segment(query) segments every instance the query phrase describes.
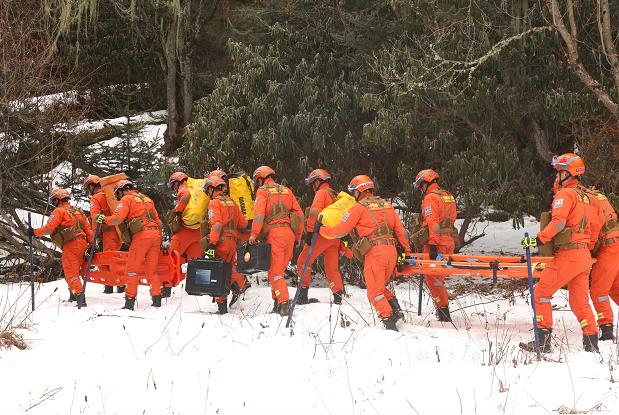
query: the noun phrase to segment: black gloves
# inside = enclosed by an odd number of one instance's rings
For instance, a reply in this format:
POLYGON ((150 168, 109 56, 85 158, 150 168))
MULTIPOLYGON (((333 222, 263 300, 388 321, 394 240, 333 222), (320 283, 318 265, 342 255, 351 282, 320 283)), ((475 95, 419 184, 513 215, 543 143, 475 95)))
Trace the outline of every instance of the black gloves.
POLYGON ((438 255, 437 247, 434 245, 430 245, 429 248, 429 259, 432 260, 436 260, 436 259, 438 255))
POLYGON ((27 235, 33 237, 35 236, 34 229, 35 228, 29 227, 28 227, 27 231, 27 235))
POLYGON ((305 242, 308 246, 311 245, 313 234, 313 232, 307 232, 304 237, 304 240, 305 242))

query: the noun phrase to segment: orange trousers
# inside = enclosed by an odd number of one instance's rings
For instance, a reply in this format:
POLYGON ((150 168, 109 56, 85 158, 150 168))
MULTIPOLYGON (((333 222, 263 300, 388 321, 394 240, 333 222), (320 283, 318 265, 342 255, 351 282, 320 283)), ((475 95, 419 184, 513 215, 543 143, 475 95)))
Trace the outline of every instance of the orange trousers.
MULTIPOLYGON (((236 259, 237 245, 235 240, 228 239, 224 239, 218 243, 215 249, 216 256, 227 262, 232 264, 232 272, 231 281, 232 283, 236 282, 242 291, 245 287, 245 277, 241 274, 236 271, 236 259)), ((227 297, 217 297, 215 302, 223 302, 227 301, 227 297)))
MULTIPOLYGON (((334 293, 343 291, 342 277, 339 268, 339 255, 340 239, 327 239, 319 235, 317 238, 302 284, 303 287, 308 287, 311 280, 311 268, 316 259, 322 254, 324 259, 324 265, 326 276, 329 282, 329 286, 334 293)), ((297 265, 297 274, 300 275, 306 262, 310 247, 306 244, 303 249, 298 258, 297 265)))
POLYGON ((200 244, 200 229, 192 229, 184 226, 181 230, 173 235, 172 235, 169 247, 170 251, 177 251, 180 255, 185 256, 187 260, 200 257, 204 254, 200 244))
POLYGON ((135 298, 137 294, 138 280, 137 273, 143 271, 149 284, 151 296, 161 295, 161 282, 158 275, 155 273, 158 263, 160 253, 161 237, 161 232, 157 229, 146 229, 134 235, 128 252, 127 273, 128 278, 125 293, 126 298, 135 298))
POLYGON ((553 324, 551 298, 556 291, 567 284, 569 293, 569 299, 570 307, 580 323, 584 335, 592 335, 597 333, 597 327, 595 318, 589 303, 588 287, 590 270, 592 262, 590 253, 588 249, 570 249, 556 252, 554 260, 547 265, 534 289, 536 316, 539 328, 546 329, 552 329, 553 324))
POLYGON ((122 243, 118 234, 115 229, 103 232, 102 235, 103 251, 119 251, 121 247, 122 243))
POLYGON ((75 295, 80 295, 83 291, 83 287, 81 279, 81 271, 84 266, 84 255, 88 247, 86 239, 82 237, 65 243, 62 250, 61 261, 63 268, 65 279, 71 292, 75 295))
MULTIPOLYGON (((429 290, 435 303, 437 308, 440 308, 448 306, 448 294, 445 285, 445 276, 440 276, 426 275, 425 277, 427 284, 429 290)), ((444 255, 454 254, 454 247, 453 243, 449 245, 437 245, 437 252, 444 255)), ((425 245, 423 251, 425 253, 429 253, 430 250, 429 245, 425 245)))
POLYGON ((272 298, 277 299, 278 305, 289 300, 289 295, 284 273, 285 269, 292 258, 295 241, 295 235, 289 226, 275 227, 270 230, 266 239, 271 246, 271 263, 268 273, 268 277, 272 292, 272 298))
POLYGON ((591 273, 591 282, 590 293, 593 304, 597 313, 597 325, 613 324, 613 313, 609 298, 612 298, 616 304, 619 304, 619 241, 601 248, 597 255, 597 261, 593 266, 591 273))
POLYGON ((391 306, 388 301, 395 297, 393 294, 386 286, 391 278, 395 270, 397 259, 397 252, 395 246, 391 245, 381 245, 372 247, 364 257, 364 275, 367 287, 367 295, 370 302, 378 313, 381 319, 385 319, 392 315, 393 311, 391 306))

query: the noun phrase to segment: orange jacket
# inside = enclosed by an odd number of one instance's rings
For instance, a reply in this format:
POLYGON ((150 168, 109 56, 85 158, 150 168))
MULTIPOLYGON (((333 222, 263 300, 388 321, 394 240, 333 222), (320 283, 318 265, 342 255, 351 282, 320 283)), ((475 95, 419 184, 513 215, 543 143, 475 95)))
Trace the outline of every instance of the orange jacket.
POLYGON ((33 231, 36 236, 48 236, 58 230, 74 227, 77 223, 79 221, 81 225, 82 231, 78 232, 78 236, 85 237, 88 243, 92 243, 94 236, 87 218, 81 213, 72 213, 67 209, 73 207, 67 202, 61 202, 52 212, 49 217, 46 225, 33 231))
POLYGON ((238 237, 238 230, 247 227, 248 222, 242 213, 239 207, 233 199, 221 192, 217 192, 209 203, 208 216, 210 224, 210 229, 209 242, 215 245, 222 239, 231 239, 236 241, 238 237))
POLYGON ((177 193, 177 203, 174 209, 175 212, 182 213, 185 209, 191 198, 191 196, 187 186, 187 182, 183 182, 179 187, 177 193))
POLYGON ((95 194, 91 196, 90 203, 90 213, 91 223, 94 227, 96 222, 95 219, 101 213, 102 209, 105 216, 110 216, 112 213, 107 201, 104 190, 99 188, 95 194))
POLYGON ((599 191, 586 188, 583 188, 587 193, 592 195, 592 201, 598 206, 597 217, 600 227, 600 231, 599 238, 604 240, 606 239, 619 237, 619 225, 612 226, 610 222, 617 222, 617 214, 613 207, 605 195, 599 191))
POLYGON ((320 234, 325 237, 331 239, 344 237, 355 228, 359 237, 370 237, 377 227, 377 222, 379 226, 385 223, 385 218, 388 226, 394 233, 396 239, 404 249, 406 254, 410 254, 411 252, 407 234, 393 206, 386 201, 384 207, 375 206, 374 208, 372 204, 366 208, 362 203, 356 203, 348 212, 344 214, 340 223, 333 227, 321 227, 320 234))
MULTIPOLYGON (((256 197, 256 201, 254 207, 254 219, 252 225, 251 236, 256 237, 259 235, 265 220, 271 211, 272 207, 269 197, 269 192, 275 189, 267 188, 276 184, 273 179, 267 178, 264 185, 257 190, 256 197)), ((299 219, 300 224, 302 220, 303 214, 298 202, 293 193, 289 188, 282 186, 282 190, 281 201, 287 210, 297 215, 299 219)), ((279 223, 290 223, 289 217, 284 219, 272 220, 268 224, 279 223)), ((280 196, 276 194, 271 197, 275 204, 280 196)), ((300 233, 296 239, 300 241, 300 233)))
POLYGON ((454 197, 448 192, 440 188, 438 184, 432 182, 427 189, 422 204, 422 226, 428 228, 429 232, 429 240, 427 245, 438 245, 445 246, 453 243, 452 231, 441 233, 441 223, 446 230, 448 225, 453 229, 457 214, 456 204, 454 197))
POLYGON ((591 204, 590 197, 582 198, 577 190, 577 184, 574 183, 562 188, 555 194, 552 206, 552 220, 542 231, 538 233, 538 237, 543 243, 547 243, 557 234, 567 227, 572 229, 572 243, 585 244, 590 247, 598 239, 599 233, 599 225, 594 212, 595 207, 591 204), (586 221, 581 233, 581 223, 584 219, 586 221))
POLYGON ((322 183, 318 190, 317 190, 308 214, 308 217, 306 223, 306 232, 313 232, 315 224, 320 213, 323 209, 332 204, 335 200, 335 191, 331 189, 329 183, 322 183))
POLYGON ((161 223, 156 209, 152 200, 146 196, 139 193, 135 190, 130 190, 119 202, 113 215, 105 218, 105 223, 109 225, 120 225, 123 221, 138 218, 143 218, 143 225, 146 227, 161 227, 161 223), (148 216, 152 217, 151 221, 148 216), (149 215, 146 214, 148 210, 149 215))

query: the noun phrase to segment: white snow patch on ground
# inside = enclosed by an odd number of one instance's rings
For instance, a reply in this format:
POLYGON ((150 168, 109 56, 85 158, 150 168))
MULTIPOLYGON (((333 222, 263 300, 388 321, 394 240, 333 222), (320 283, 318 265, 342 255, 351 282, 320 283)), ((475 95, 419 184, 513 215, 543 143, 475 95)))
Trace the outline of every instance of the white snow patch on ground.
MULTIPOLYGON (((535 217, 528 216, 524 218, 524 228, 514 229, 511 220, 503 222, 495 222, 481 221, 475 224, 469 231, 473 234, 485 233, 485 236, 464 247, 461 253, 474 254, 481 254, 492 255, 496 254, 511 255, 521 255, 523 251, 520 244, 525 232, 528 232, 530 236, 536 236, 539 231, 540 224, 535 217)), ((455 224, 459 229, 463 220, 458 220, 455 224)))
MULTIPOLYGON (((452 303, 455 327, 435 321, 432 306, 425 302, 422 315, 417 317, 416 283, 399 285, 396 293, 407 312, 405 322, 398 322, 399 333, 384 330, 374 316, 363 289, 349 287, 350 298, 340 307, 329 304, 330 294, 326 288, 312 288, 311 295, 319 298, 321 303, 296 307, 293 333, 284 327, 285 320, 271 313, 270 289, 264 284, 250 288, 227 316, 212 314, 217 308, 208 297, 188 297, 179 286, 159 310, 151 307, 146 288, 140 288, 137 311, 119 310, 123 303, 122 294, 103 295, 101 285, 88 285, 88 307, 80 310, 62 300, 67 298, 66 282, 58 281, 37 287, 38 306, 27 329, 20 330, 30 347, 26 352, 13 349, 0 352, 0 390, 2 394, 0 413, 65 414, 176 413, 302 414, 345 413, 368 414, 410 413, 415 414, 476 413, 536 414, 553 413, 563 406, 583 412, 599 405, 603 413, 613 413, 619 406, 619 374, 616 361, 617 345, 603 341, 600 355, 582 352, 580 329, 570 310, 555 311, 555 351, 540 363, 518 351, 518 341, 531 339, 531 312, 526 295, 504 300, 501 295, 465 295, 452 303), (341 327, 342 314, 351 323, 349 327, 341 327)), ((0 300, 27 306, 29 299, 27 284, 0 285, 0 300)), ((563 293, 556 294, 557 304, 564 307, 567 302, 563 293)))

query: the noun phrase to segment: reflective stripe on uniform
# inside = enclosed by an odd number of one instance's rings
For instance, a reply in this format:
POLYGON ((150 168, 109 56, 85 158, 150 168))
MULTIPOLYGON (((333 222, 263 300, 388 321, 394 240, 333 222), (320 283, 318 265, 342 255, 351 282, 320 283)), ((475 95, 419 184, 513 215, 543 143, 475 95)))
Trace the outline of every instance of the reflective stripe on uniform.
POLYGON ((374 301, 378 302, 379 301, 385 298, 385 295, 383 294, 379 294, 378 296, 374 297, 374 301))
POLYGON ((130 277, 134 277, 137 276, 137 273, 133 272, 129 272, 126 274, 130 277))
POLYGON ((282 279, 285 277, 282 275, 278 275, 273 277, 273 281, 277 281, 282 279))
POLYGON ((548 298, 540 297, 539 301, 542 303, 551 303, 551 298, 548 298))
POLYGON ((581 321, 580 320, 580 324, 581 328, 582 328, 588 325, 588 323, 586 319, 585 319, 581 321))
POLYGON ((600 302, 608 301, 609 300, 609 296, 607 295, 599 297, 598 297, 597 301, 600 302))

